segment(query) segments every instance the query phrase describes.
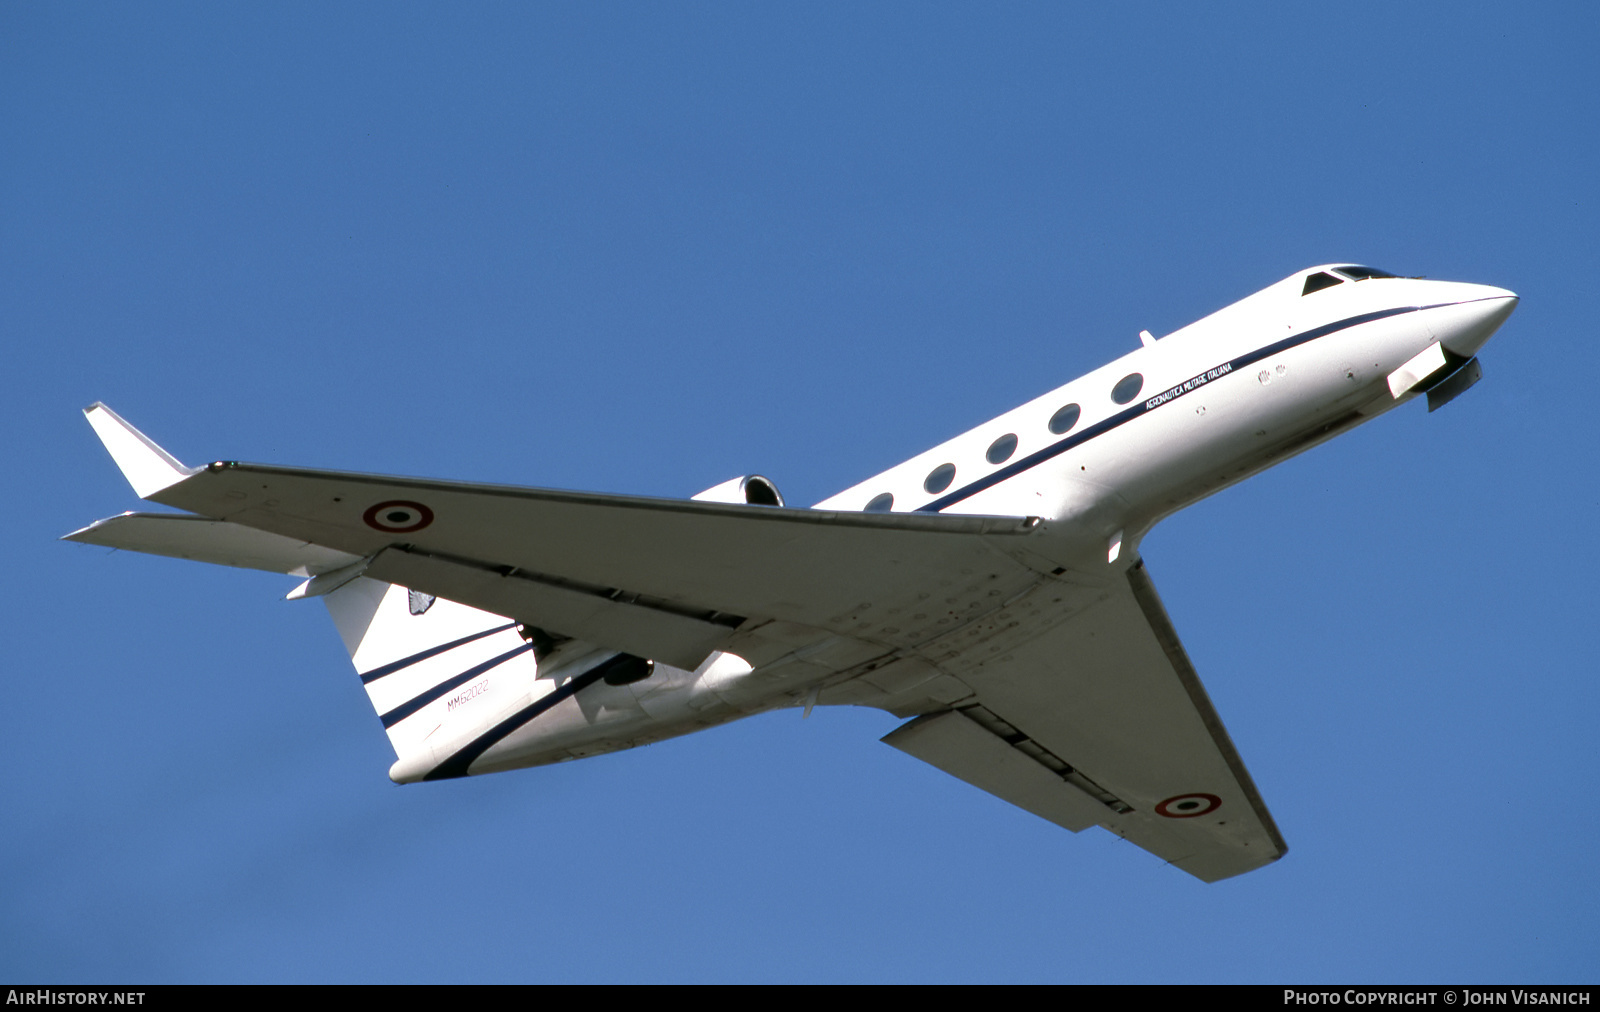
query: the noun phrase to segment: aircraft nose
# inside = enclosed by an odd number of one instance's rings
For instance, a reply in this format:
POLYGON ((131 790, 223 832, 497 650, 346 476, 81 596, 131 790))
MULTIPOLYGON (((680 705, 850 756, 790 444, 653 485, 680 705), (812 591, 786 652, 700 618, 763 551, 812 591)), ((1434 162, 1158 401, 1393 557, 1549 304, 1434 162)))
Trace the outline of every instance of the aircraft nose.
POLYGON ((1514 311, 1519 302, 1519 296, 1505 289, 1484 285, 1458 285, 1451 302, 1431 308, 1426 314, 1427 322, 1435 337, 1449 352, 1468 358, 1474 356, 1514 311))

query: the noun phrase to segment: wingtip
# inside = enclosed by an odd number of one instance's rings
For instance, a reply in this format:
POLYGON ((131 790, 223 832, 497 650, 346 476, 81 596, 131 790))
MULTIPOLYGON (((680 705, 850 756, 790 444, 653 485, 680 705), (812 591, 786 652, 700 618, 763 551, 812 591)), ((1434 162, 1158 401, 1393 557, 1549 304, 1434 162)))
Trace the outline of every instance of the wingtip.
POLYGON ((96 544, 91 536, 99 529, 122 518, 136 515, 131 511, 125 511, 124 513, 94 521, 90 524, 59 537, 58 540, 65 541, 72 541, 87 544, 96 544))
POLYGON ((102 402, 98 401, 84 409, 85 416, 127 480, 141 498, 147 498, 197 472, 198 468, 187 467, 102 402))

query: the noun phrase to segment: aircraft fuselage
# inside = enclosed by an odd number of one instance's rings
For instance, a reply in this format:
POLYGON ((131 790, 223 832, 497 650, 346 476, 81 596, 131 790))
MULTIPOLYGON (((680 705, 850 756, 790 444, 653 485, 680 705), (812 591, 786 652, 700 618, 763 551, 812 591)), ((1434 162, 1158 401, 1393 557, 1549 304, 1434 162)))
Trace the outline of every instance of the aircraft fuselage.
MULTIPOLYGON (((1041 570, 1114 571, 1136 564, 1138 542, 1159 520, 1227 486, 1403 403, 1461 369, 1515 308, 1517 296, 1495 287, 1389 276, 1360 269, 1325 267, 1303 271, 1158 340, 1147 336, 1141 348, 816 504, 818 510, 920 512, 1041 518, 1041 570), (1396 371, 1427 355, 1433 371, 1398 389, 1396 371)), ((541 764, 648 743, 779 706, 845 703, 872 705, 887 692, 847 673, 816 683, 801 664, 754 669, 732 654, 717 654, 693 673, 658 663, 650 677, 628 685, 589 684, 495 746, 473 766, 473 773, 541 764)), ((391 775, 400 780, 421 779, 429 770, 397 766, 391 775)), ((862 660, 860 671, 882 665, 896 650, 886 645, 883 658, 862 660)))

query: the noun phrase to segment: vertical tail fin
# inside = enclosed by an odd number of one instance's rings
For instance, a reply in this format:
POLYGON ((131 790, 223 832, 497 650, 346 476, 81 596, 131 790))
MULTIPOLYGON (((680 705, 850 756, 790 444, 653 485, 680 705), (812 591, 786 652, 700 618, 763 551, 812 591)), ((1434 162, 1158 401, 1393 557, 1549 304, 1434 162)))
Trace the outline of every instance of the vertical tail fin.
POLYGON ((324 600, 398 757, 390 778, 416 779, 409 771, 430 768, 449 756, 452 745, 532 700, 538 669, 534 645, 511 619, 362 576, 325 595, 324 600))

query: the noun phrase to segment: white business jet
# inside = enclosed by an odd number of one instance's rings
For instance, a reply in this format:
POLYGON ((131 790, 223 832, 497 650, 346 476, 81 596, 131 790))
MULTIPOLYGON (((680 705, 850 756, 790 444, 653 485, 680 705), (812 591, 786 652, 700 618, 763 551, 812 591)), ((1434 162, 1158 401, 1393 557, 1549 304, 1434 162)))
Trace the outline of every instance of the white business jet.
POLYGON ((871 705, 908 719, 883 741, 1075 833, 1097 824, 1208 882, 1240 874, 1278 859, 1287 848, 1186 655, 1138 554, 1139 539, 1166 515, 1424 393, 1433 411, 1481 378, 1476 353, 1516 308, 1518 297, 1500 288, 1399 277, 1364 266, 1332 265, 1303 271, 1159 340, 1144 331, 1134 352, 808 509, 789 508, 766 477, 738 477, 685 501, 284 468, 227 461, 187 468, 101 403, 85 414, 139 497, 187 512, 122 514, 68 535, 67 540, 302 576, 289 598, 323 597, 398 757, 389 776, 400 784, 495 772, 627 749, 784 706, 871 705))

